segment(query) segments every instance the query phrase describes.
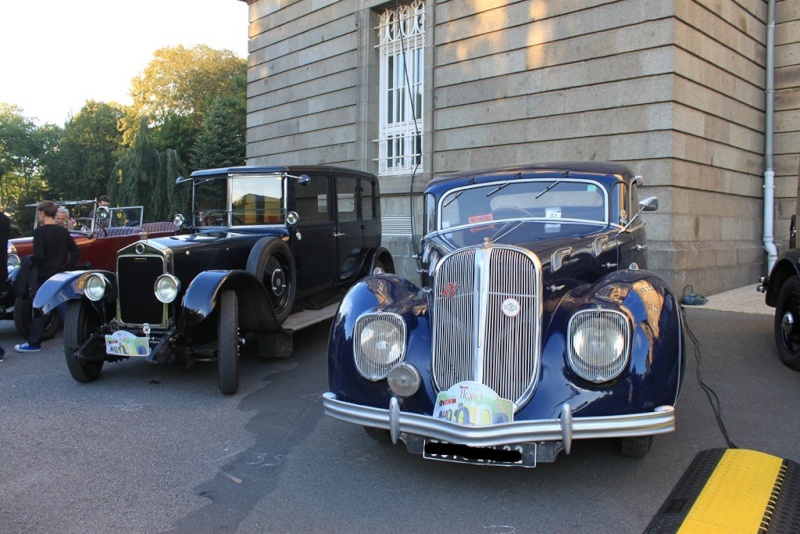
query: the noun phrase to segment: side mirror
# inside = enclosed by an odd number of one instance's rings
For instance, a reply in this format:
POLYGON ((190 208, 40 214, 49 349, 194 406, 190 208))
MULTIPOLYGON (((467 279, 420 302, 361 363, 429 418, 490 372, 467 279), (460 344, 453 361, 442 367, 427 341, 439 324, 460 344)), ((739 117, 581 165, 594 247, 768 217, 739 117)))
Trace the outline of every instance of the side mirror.
POLYGON ((304 186, 308 185, 309 182, 310 184, 311 178, 306 174, 302 174, 298 176, 289 174, 288 173, 284 176, 291 178, 296 179, 300 185, 304 186))
POLYGON ((659 205, 657 197, 653 196, 644 199, 639 202, 639 207, 640 211, 654 211, 658 210, 659 205))

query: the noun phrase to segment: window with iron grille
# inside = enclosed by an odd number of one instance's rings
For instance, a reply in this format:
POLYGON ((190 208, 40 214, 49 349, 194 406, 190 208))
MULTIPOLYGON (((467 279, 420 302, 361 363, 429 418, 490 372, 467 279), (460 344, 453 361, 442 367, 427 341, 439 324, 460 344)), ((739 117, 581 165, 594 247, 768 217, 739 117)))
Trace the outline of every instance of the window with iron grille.
POLYGON ((403 174, 421 170, 423 161, 422 149, 424 60, 424 30, 425 22, 424 1, 418 0, 413 3, 386 10, 380 16, 378 25, 380 60, 380 84, 379 155, 379 175, 403 174))

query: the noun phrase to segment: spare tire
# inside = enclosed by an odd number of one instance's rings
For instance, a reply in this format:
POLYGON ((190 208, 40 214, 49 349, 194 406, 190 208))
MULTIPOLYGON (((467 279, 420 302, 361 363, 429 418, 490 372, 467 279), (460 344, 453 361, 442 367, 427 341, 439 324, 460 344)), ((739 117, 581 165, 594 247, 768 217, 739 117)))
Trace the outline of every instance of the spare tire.
POLYGON ((296 293, 296 274, 294 260, 289 247, 278 238, 268 237, 260 240, 255 244, 250 253, 247 261, 246 270, 261 280, 269 296, 272 309, 278 323, 282 323, 289 315, 294 304, 296 293))

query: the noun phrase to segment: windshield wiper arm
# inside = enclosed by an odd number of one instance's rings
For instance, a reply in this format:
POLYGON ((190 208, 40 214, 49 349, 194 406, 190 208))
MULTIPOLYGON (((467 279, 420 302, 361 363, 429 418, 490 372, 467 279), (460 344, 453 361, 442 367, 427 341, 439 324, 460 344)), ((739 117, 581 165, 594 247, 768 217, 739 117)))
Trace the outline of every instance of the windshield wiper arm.
POLYGON ((539 198, 545 194, 561 182, 560 180, 557 180, 548 186, 541 192, 537 195, 536 195, 535 199, 539 198))

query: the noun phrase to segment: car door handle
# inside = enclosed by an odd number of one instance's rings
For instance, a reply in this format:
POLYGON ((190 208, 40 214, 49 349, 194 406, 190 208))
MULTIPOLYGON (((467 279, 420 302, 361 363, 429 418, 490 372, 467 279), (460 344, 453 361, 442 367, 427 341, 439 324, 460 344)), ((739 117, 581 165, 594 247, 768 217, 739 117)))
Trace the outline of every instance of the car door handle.
POLYGON ((336 231, 333 233, 333 237, 338 237, 345 236, 346 234, 342 232, 336 231))
POLYGON ((647 245, 638 244, 633 247, 632 246, 632 250, 639 251, 643 250, 647 248, 647 245))

